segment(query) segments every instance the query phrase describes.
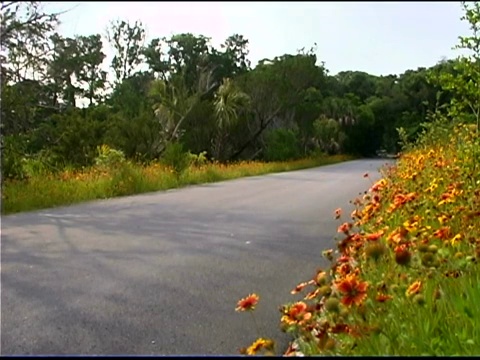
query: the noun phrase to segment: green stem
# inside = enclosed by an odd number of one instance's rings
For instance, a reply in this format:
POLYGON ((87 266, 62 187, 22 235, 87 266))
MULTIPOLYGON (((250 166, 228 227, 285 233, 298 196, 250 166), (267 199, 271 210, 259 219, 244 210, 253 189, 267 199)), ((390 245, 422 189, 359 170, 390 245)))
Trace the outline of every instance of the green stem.
POLYGON ((257 333, 259 338, 261 337, 261 333, 260 333, 258 325, 253 314, 254 313, 250 311, 250 313, 252 317, 257 333))

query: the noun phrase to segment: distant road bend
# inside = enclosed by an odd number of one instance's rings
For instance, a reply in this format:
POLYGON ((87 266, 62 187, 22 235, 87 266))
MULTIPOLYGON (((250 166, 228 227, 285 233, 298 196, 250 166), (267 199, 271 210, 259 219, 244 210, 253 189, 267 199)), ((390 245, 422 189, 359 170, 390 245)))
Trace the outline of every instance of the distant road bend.
POLYGON ((299 298, 289 293, 299 282, 310 279, 322 264, 321 251, 332 246, 338 223, 332 216, 337 207, 349 209, 349 202, 372 184, 362 176, 366 171, 374 178, 380 178, 376 170, 388 160, 369 159, 353 161, 306 170, 247 178, 168 191, 94 202, 2 217, 1 266, 1 355, 22 354, 82 354, 86 355, 127 354, 150 355, 211 354, 222 355, 237 354, 240 347, 247 346, 258 337, 251 317, 234 311, 237 301, 252 292, 259 294, 260 300, 255 315, 263 336, 276 338, 282 350, 288 340, 279 330, 279 306, 299 298))

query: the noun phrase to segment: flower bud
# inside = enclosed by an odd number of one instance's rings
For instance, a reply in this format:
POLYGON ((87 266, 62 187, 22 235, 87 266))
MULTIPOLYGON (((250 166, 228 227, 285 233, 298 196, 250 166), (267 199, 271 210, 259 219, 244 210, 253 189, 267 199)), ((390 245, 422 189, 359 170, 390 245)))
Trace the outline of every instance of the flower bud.
POLYGON ((397 264, 406 266, 410 263, 411 259, 411 254, 409 250, 407 248, 403 247, 398 247, 395 251, 395 260, 397 263, 397 264))
POLYGON ((423 253, 428 251, 429 247, 427 244, 426 244, 420 243, 422 244, 419 244, 417 248, 419 252, 422 252, 423 253))
POLYGON ((330 312, 333 312, 338 313, 340 310, 339 306, 340 304, 339 300, 335 298, 331 297, 332 298, 327 299, 325 303, 325 309, 330 312))

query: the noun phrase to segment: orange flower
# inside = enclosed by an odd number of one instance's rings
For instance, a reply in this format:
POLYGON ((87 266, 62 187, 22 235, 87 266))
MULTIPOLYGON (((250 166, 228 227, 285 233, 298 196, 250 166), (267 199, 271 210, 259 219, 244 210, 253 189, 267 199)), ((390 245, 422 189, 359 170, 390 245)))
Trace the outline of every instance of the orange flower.
POLYGON ((422 285, 421 281, 416 281, 410 285, 406 291, 406 296, 410 297, 411 296, 419 293, 421 289, 422 285))
POLYGON ((355 274, 348 274, 345 279, 338 282, 337 285, 337 289, 345 295, 340 301, 345 305, 350 306, 353 304, 359 305, 363 303, 367 296, 366 292, 368 287, 368 282, 359 282, 355 274))
POLYGON ((337 263, 348 263, 352 261, 352 258, 348 256, 342 255, 341 257, 337 259, 337 263))
POLYGON ((376 233, 368 234, 365 237, 365 238, 370 241, 375 241, 379 239, 384 233, 383 231, 380 231, 376 233))
POLYGON ((389 242, 393 242, 397 244, 399 244, 404 238, 408 233, 408 232, 406 229, 402 228, 396 228, 387 238, 387 239, 389 242))
POLYGON ((307 282, 303 282, 297 285, 291 292, 292 295, 297 293, 301 291, 307 286, 314 283, 314 281, 311 281, 307 282))
POLYGON ((343 277, 351 273, 352 272, 352 268, 350 264, 348 263, 343 263, 337 267, 336 272, 342 277, 343 277))
POLYGON ((402 205, 403 205, 408 202, 415 200, 417 198, 418 194, 414 192, 405 195, 403 194, 399 194, 395 195, 393 202, 388 210, 390 212, 392 212, 402 205))
POLYGON ((378 181, 371 187, 371 191, 375 192, 383 190, 383 188, 387 185, 387 181, 384 179, 382 179, 378 181))
POLYGON ((235 310, 238 311, 253 311, 259 300, 259 296, 255 294, 251 294, 246 297, 238 301, 237 306, 235 310))
POLYGON ((306 295, 304 299, 307 300, 311 300, 317 297, 322 291, 323 290, 322 287, 318 287, 318 288, 313 291, 312 291, 306 295))
POLYGON ((361 211, 360 211, 356 209, 354 210, 353 210, 351 214, 351 218, 353 219, 358 218, 356 219, 361 219, 362 217, 361 211))
POLYGON ((350 229, 352 226, 352 224, 346 222, 339 226, 337 232, 344 232, 342 233, 348 234, 350 229))
POLYGON ((335 219, 339 219, 340 218, 342 213, 342 209, 341 208, 337 208, 335 211, 335 219))
POLYGON ((378 293, 376 297, 376 301, 377 301, 382 303, 388 300, 394 299, 393 298, 393 296, 381 293, 378 293))
POLYGON ((442 194, 441 197, 442 200, 439 202, 438 203, 439 206, 444 204, 447 203, 453 203, 454 201, 454 196, 456 196, 452 193, 449 192, 442 194))
POLYGON ((434 232, 434 236, 440 239, 444 239, 443 240, 449 237, 450 235, 450 227, 446 226, 447 227, 443 227, 434 232))
POLYGON ((306 303, 301 301, 293 304, 288 310, 284 311, 285 315, 281 317, 281 322, 286 323, 287 325, 298 324, 296 323, 302 324, 310 319, 312 316, 311 312, 307 311, 308 307, 306 303))

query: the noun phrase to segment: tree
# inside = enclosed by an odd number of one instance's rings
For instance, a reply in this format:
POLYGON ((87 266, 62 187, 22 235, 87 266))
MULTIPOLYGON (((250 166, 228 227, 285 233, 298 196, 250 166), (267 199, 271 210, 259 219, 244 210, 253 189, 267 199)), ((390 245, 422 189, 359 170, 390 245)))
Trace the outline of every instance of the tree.
POLYGON ((151 40, 150 44, 143 49, 143 56, 145 57, 145 61, 156 78, 166 81, 170 73, 170 65, 164 50, 168 46, 165 39, 156 38, 151 40))
POLYGON ((229 72, 228 76, 234 76, 239 75, 246 72, 250 69, 250 62, 247 58, 249 53, 248 46, 249 41, 242 36, 244 35, 237 34, 233 34, 226 39, 224 43, 219 46, 224 49, 224 53, 230 62, 231 68, 229 72))
POLYGON ((35 1, 24 2, 10 1, 6 2, 2 1, 0 7, 1 12, 0 25, 0 63, 7 80, 20 81, 31 77, 36 73, 41 73, 44 68, 46 57, 49 51, 48 42, 49 36, 55 29, 59 23, 59 17, 60 13, 46 14, 42 9, 41 2, 35 1))
MULTIPOLYGON (((307 90, 311 87, 322 83, 324 76, 324 68, 316 66, 316 56, 311 54, 298 54, 277 57, 272 60, 265 59, 259 62, 256 68, 237 79, 241 89, 251 98, 251 110, 248 123, 250 130, 250 134, 237 148, 230 158, 237 159, 248 147, 262 147, 257 143, 264 131, 276 121, 276 126, 292 127, 295 123, 296 108, 303 99, 307 90)), ((252 149, 255 154, 259 149, 252 149)))
POLYGON ((76 107, 76 97, 82 93, 82 89, 78 86, 76 81, 84 65, 81 58, 80 51, 80 45, 78 39, 74 38, 65 38, 57 33, 50 38, 53 44, 53 50, 52 59, 49 64, 48 72, 52 81, 51 87, 54 94, 54 101, 53 105, 56 106, 58 97, 61 97, 68 107, 76 107))
POLYGON ((238 120, 239 111, 246 108, 248 105, 250 100, 248 95, 238 89, 231 80, 227 78, 219 88, 215 96, 214 104, 217 123, 217 132, 216 136, 213 140, 213 156, 217 159, 221 159, 224 152, 225 144, 228 138, 228 131, 238 120))
POLYGON ((342 137, 341 130, 340 126, 338 122, 332 119, 323 116, 313 122, 314 130, 316 140, 317 140, 321 150, 329 154, 333 154, 338 153, 341 147, 342 137))
POLYGON ((78 81, 82 83, 82 93, 89 101, 90 106, 93 104, 94 100, 99 100, 101 95, 98 92, 104 89, 105 86, 107 73, 100 68, 106 55, 102 52, 103 45, 100 34, 77 37, 77 40, 79 49, 80 65, 78 69, 77 76, 78 81))
POLYGON ((50 99, 48 89, 41 82, 34 80, 23 80, 10 86, 3 86, 1 97, 1 123, 0 123, 2 135, 13 135, 27 133, 37 127, 44 119, 47 114, 46 109, 50 103, 50 99))
POLYGON ((142 23, 138 20, 133 24, 123 21, 118 20, 111 23, 107 31, 108 40, 115 51, 115 55, 112 61, 111 66, 115 74, 115 83, 119 83, 133 74, 133 73, 142 62, 142 57, 146 33, 142 23))
POLYGON ((210 92, 215 85, 212 81, 212 72, 201 73, 193 93, 188 88, 183 77, 178 76, 167 82, 160 80, 156 80, 152 82, 149 95, 154 104, 153 107, 155 115, 162 129, 159 135, 161 139, 162 147, 159 151, 159 155, 164 151, 168 143, 178 141, 183 134, 182 128, 185 122, 198 104, 200 104, 204 95, 210 92))
POLYGON ((459 36, 459 44, 454 47, 457 49, 470 51, 468 55, 460 56, 455 65, 455 69, 458 73, 458 77, 450 74, 443 74, 440 80, 445 89, 452 91, 454 95, 450 109, 450 114, 456 117, 464 113, 468 113, 472 114, 477 128, 477 133, 480 132, 480 2, 476 1, 472 2, 462 2, 464 14, 461 19, 469 23, 471 32, 471 36, 459 36))

